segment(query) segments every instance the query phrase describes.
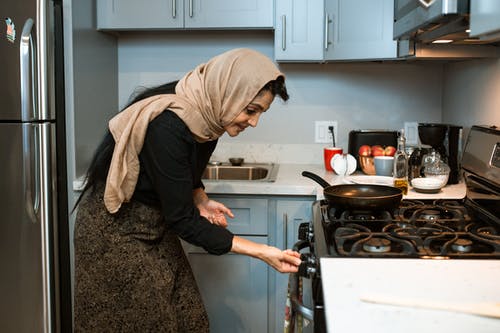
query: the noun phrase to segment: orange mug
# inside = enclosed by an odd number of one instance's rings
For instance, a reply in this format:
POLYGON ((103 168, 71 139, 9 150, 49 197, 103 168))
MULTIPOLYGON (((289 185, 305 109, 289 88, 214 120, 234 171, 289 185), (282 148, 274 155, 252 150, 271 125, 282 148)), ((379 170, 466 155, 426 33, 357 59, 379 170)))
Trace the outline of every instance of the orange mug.
POLYGON ((333 171, 331 164, 331 161, 334 156, 338 154, 342 154, 343 153, 343 149, 339 147, 325 147, 324 150, 324 161, 325 169, 328 171, 333 171))

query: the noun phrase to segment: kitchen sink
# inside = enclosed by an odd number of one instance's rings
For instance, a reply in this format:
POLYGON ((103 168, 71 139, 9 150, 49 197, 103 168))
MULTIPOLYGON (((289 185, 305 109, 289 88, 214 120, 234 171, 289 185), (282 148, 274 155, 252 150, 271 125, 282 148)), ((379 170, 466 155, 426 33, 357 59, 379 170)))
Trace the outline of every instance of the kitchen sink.
POLYGON ((240 166, 235 166, 223 163, 219 165, 208 165, 205 170, 202 176, 202 179, 207 180, 230 181, 249 181, 272 182, 276 180, 277 173, 279 168, 279 164, 267 163, 245 163, 240 166))

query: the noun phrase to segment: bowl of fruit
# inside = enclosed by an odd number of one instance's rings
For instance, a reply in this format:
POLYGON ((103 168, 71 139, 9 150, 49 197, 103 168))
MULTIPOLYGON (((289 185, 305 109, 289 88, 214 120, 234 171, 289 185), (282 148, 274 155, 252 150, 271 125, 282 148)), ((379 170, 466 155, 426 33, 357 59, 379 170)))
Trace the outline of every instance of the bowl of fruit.
POLYGON ((370 175, 375 175, 374 156, 394 156, 395 152, 396 152, 396 148, 392 146, 388 146, 384 147, 380 145, 372 145, 374 146, 366 145, 361 145, 358 152, 359 158, 359 162, 361 169, 365 174, 370 175))

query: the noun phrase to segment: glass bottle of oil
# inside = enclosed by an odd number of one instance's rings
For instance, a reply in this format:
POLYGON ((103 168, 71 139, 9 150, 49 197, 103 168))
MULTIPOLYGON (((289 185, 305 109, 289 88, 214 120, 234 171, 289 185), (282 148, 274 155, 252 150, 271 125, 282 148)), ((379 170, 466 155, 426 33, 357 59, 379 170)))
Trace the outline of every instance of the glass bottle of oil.
POLYGON ((405 149, 405 142, 404 129, 401 129, 399 133, 397 144, 397 149, 394 158, 393 174, 394 182, 394 187, 398 188, 402 190, 403 194, 407 194, 408 190, 408 156, 405 149))

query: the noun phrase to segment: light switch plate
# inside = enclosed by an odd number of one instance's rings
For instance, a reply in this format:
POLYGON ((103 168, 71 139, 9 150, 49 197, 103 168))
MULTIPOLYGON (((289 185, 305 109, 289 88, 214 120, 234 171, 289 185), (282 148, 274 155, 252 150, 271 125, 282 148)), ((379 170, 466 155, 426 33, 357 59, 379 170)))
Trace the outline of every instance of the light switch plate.
POLYGON ((418 134, 418 122, 405 122, 404 125, 405 134, 406 138, 406 145, 418 145, 419 141, 418 134))
POLYGON ((315 121, 315 143, 329 143, 333 144, 333 139, 331 133, 328 128, 329 126, 333 126, 334 130, 334 133, 336 141, 336 145, 338 146, 338 141, 337 143, 338 135, 338 125, 337 121, 315 121))

